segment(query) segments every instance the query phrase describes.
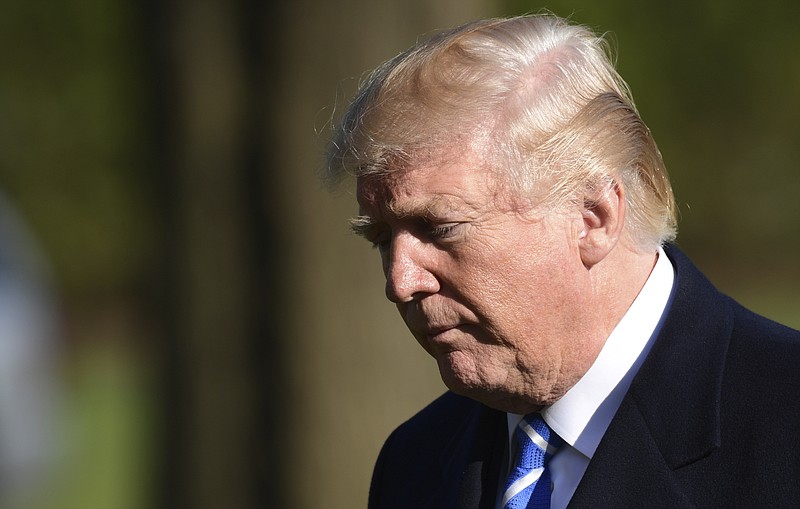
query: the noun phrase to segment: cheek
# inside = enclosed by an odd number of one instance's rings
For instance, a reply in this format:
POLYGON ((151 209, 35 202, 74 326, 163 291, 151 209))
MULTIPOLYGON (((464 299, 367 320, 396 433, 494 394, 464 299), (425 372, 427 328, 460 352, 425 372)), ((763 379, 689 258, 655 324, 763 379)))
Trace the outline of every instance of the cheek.
POLYGON ((510 256, 498 264, 496 271, 479 274, 475 286, 480 299, 477 304, 479 313, 486 317, 504 341, 516 345, 529 341, 531 337, 538 337, 547 342, 550 335, 562 334, 575 325, 576 313, 582 297, 575 282, 574 268, 570 267, 563 259, 543 259, 532 255, 528 260, 510 256))

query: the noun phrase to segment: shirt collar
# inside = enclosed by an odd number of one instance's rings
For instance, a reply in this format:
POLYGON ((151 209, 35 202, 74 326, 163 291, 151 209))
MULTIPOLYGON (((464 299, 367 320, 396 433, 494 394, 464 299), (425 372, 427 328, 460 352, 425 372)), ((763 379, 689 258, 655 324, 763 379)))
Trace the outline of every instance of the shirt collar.
MULTIPOLYGON (((594 363, 582 378, 559 400, 541 412, 544 419, 558 435, 588 458, 592 457, 602 437, 609 425, 642 362, 648 351, 668 303, 674 280, 674 268, 661 247, 659 247, 657 261, 645 284, 628 310, 609 336, 594 363)), ((523 415, 508 413, 509 439, 513 436, 513 432, 523 415)))

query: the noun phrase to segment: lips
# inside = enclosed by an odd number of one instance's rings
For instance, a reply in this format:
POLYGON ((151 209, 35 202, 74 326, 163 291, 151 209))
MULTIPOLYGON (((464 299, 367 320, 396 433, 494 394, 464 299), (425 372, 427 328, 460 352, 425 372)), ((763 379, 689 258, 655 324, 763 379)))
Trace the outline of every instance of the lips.
POLYGON ((454 325, 442 326, 436 327, 432 327, 428 329, 425 333, 425 337, 431 342, 436 343, 441 343, 446 342, 447 337, 449 332, 455 330, 459 328, 458 324, 454 325))
POLYGON ((441 327, 434 327, 430 329, 424 334, 430 338, 437 336, 450 330, 457 326, 443 326, 441 327))

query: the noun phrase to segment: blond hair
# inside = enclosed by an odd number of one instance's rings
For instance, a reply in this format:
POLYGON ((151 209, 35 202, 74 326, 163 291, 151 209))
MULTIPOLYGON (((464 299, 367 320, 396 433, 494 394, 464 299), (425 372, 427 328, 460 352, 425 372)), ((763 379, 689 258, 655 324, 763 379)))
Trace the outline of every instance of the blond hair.
POLYGON ((625 187, 628 213, 627 230, 638 246, 652 246, 674 240, 676 233, 676 213, 672 191, 663 161, 650 132, 636 110, 628 87, 613 67, 606 41, 588 29, 552 15, 534 15, 475 21, 432 36, 378 67, 366 80, 336 129, 328 154, 325 179, 333 186, 349 173, 359 177, 384 174, 411 166, 415 161, 457 144, 479 144, 490 167, 508 177, 504 181, 518 196, 558 202, 568 199, 577 192, 616 182, 625 187))

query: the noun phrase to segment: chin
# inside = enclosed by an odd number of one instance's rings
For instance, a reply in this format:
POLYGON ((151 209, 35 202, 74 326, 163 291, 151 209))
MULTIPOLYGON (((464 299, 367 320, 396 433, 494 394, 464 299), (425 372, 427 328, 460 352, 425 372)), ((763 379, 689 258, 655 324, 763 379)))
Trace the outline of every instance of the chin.
POLYGON ((440 362, 440 374, 443 381, 449 390, 456 394, 470 398, 493 408, 497 408, 497 401, 507 399, 506 392, 500 385, 490 383, 474 371, 452 370, 450 366, 443 366, 440 362))
POLYGON ((437 362, 442 380, 449 389, 454 392, 461 395, 469 396, 471 392, 485 388, 478 373, 476 364, 471 357, 459 351, 454 351, 436 357, 437 362))
POLYGON ((550 401, 538 401, 537 399, 513 390, 502 383, 508 380, 504 377, 500 380, 493 381, 475 371, 466 371, 454 369, 452 365, 440 363, 439 364, 441 378, 447 387, 454 393, 474 400, 496 410, 519 414, 526 414, 540 411, 545 406, 551 403, 550 401))
POLYGON ((444 368, 440 365, 440 375, 442 380, 449 390, 457 394, 475 399, 477 394, 486 393, 487 389, 483 384, 479 383, 474 373, 467 373, 459 372, 444 368))

